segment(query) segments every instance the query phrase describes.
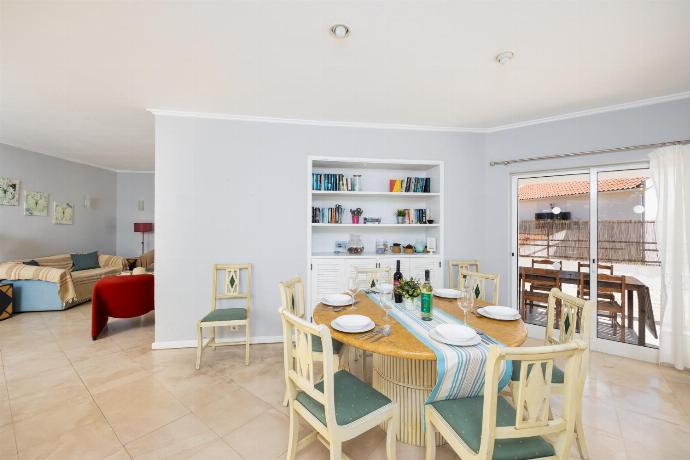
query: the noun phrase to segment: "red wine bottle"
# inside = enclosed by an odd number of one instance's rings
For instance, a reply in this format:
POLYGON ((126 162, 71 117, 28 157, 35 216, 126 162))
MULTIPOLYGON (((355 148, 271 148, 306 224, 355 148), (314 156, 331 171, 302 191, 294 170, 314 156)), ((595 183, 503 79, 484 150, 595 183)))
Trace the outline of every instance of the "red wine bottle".
POLYGON ((397 260, 396 265, 396 270, 393 275, 394 289, 394 297, 395 303, 402 303, 402 294, 398 293, 397 289, 400 284, 401 280, 403 279, 403 275, 400 270, 400 260, 397 260))

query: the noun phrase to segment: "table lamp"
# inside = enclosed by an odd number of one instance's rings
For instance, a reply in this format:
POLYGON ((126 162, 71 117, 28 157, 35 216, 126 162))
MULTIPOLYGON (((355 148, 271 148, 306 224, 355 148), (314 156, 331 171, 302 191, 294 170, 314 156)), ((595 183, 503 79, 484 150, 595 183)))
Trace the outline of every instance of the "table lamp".
POLYGON ((143 257, 144 251, 144 237, 145 233, 148 233, 153 231, 153 223, 147 222, 149 223, 134 223, 134 232, 137 232, 142 234, 141 248, 141 254, 143 257))

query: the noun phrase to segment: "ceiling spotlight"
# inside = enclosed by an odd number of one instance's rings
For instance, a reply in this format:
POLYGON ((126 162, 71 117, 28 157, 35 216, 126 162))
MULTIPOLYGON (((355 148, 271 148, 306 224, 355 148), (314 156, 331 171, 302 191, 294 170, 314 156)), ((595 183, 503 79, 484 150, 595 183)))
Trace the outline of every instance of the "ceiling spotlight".
POLYGON ((514 56, 514 53, 511 51, 506 51, 499 53, 495 58, 496 62, 502 65, 506 65, 514 56))
POLYGON ((344 38, 348 36, 350 32, 350 30, 348 26, 343 24, 336 24, 332 26, 331 25, 330 31, 333 36, 340 39, 344 38))

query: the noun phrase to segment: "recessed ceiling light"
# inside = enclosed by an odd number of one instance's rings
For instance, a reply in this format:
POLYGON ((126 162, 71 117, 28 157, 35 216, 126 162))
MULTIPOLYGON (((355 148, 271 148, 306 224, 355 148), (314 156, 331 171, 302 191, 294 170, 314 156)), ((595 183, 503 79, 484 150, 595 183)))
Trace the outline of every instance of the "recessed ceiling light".
POLYGON ((344 38, 348 36, 350 32, 350 30, 348 26, 343 24, 335 24, 331 26, 330 31, 333 36, 340 39, 344 38))
POLYGON ((511 51, 506 51, 499 53, 495 58, 496 62, 497 62, 502 65, 506 65, 514 56, 514 53, 511 51))

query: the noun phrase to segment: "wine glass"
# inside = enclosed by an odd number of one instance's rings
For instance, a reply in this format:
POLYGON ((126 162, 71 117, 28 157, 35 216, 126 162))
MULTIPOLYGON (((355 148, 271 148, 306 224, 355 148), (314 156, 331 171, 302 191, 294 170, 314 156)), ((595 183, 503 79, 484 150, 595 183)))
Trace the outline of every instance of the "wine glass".
POLYGON ((465 323, 469 326, 470 318, 469 314, 472 310, 474 302, 474 295, 471 289, 467 288, 460 290, 461 294, 458 298, 458 302, 459 306, 463 312, 464 316, 465 323))
POLYGON ((356 294, 360 291, 356 277, 352 277, 348 279, 348 293, 351 297, 352 298, 352 302, 351 309, 355 309, 355 298, 356 294))

